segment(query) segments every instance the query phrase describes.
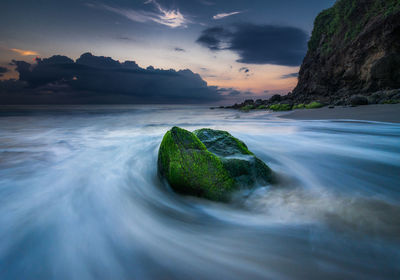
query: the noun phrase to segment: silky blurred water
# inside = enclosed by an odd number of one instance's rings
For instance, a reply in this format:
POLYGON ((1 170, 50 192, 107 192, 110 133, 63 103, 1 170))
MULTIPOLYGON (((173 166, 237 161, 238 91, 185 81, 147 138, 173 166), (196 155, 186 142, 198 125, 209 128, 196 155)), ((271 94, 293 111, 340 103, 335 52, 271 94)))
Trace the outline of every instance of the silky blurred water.
POLYGON ((400 124, 353 121, 296 121, 277 118, 275 114, 262 112, 242 113, 231 110, 210 110, 205 107, 172 106, 4 107, 0 107, 0 279, 257 279, 400 279, 400 124), (238 192, 230 205, 177 195, 158 179, 156 166, 158 147, 164 133, 174 125, 191 130, 204 127, 227 130, 245 142, 251 150, 277 172, 281 182, 276 186, 261 186, 250 192, 238 192))

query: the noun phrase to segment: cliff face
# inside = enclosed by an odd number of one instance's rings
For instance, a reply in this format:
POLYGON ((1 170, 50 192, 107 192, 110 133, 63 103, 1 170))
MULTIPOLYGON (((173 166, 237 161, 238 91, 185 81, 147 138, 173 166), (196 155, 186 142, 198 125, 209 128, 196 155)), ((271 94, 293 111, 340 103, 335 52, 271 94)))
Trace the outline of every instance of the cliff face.
POLYGON ((298 85, 290 95, 294 100, 305 101, 319 99, 326 102, 334 102, 338 100, 347 98, 354 94, 375 92, 381 90, 400 88, 400 0, 338 0, 332 8, 325 10, 319 14, 315 21, 311 39, 308 45, 308 52, 300 69, 298 85))

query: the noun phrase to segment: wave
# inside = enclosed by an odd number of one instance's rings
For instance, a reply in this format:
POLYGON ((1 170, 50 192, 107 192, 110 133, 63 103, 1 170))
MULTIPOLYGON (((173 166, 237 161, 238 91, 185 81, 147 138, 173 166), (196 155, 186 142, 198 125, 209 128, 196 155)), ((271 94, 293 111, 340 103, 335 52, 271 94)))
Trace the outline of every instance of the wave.
POLYGON ((0 114, 0 279, 244 279, 312 279, 393 278, 400 273, 400 233, 399 176, 400 172, 399 125, 366 122, 292 121, 278 119, 275 114, 242 113, 226 110, 211 110, 201 107, 137 107, 109 108, 62 108, 56 115, 45 107, 35 109, 35 113, 0 114), (238 191, 232 203, 224 204, 178 195, 157 177, 156 163, 159 144, 165 131, 177 124, 191 130, 203 127, 225 129, 248 144, 249 148, 279 174, 280 184, 273 186, 260 186, 251 191, 238 191))

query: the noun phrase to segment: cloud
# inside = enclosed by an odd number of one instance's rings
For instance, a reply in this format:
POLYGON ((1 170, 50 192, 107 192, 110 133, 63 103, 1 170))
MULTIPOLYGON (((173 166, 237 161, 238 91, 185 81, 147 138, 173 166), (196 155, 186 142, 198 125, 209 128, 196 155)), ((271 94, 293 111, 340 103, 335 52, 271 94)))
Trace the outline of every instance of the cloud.
POLYGON ((8 72, 8 69, 4 67, 0 67, 0 77, 2 77, 4 73, 8 72))
POLYGON ((215 3, 210 1, 204 0, 198 0, 200 3, 205 5, 210 6, 215 5, 215 3))
POLYGON ((217 20, 227 17, 238 14, 243 13, 240 11, 234 11, 236 12, 224 13, 220 13, 213 16, 213 19, 216 20, 217 20))
POLYGON ((232 96, 236 96, 241 95, 241 92, 237 90, 234 90, 230 92, 229 95, 232 96))
POLYGON ((230 40, 232 39, 233 34, 228 30, 222 27, 214 27, 203 30, 200 36, 196 41, 198 43, 204 46, 209 48, 211 50, 216 51, 225 49, 229 49, 230 40))
POLYGON ((249 71, 251 70, 247 67, 241 67, 239 70, 239 72, 244 74, 246 78, 246 79, 251 76, 254 75, 249 71))
POLYGON ((298 77, 298 72, 294 72, 296 73, 291 73, 283 75, 279 78, 283 79, 296 78, 298 77))
POLYGON ((178 9, 169 10, 161 6, 156 0, 150 0, 144 3, 147 4, 152 4, 155 8, 156 12, 149 12, 141 10, 125 9, 117 7, 113 7, 108 5, 100 5, 99 7, 114 13, 118 14, 127 18, 132 21, 137 22, 143 23, 148 22, 153 22, 173 28, 182 27, 186 27, 189 21, 183 16, 178 9))
POLYGON ((136 40, 130 37, 124 36, 120 36, 115 38, 118 40, 125 41, 134 41, 136 40))
POLYGON ((22 56, 33 56, 40 55, 37 52, 29 50, 24 50, 15 48, 11 48, 10 50, 17 53, 22 56))
POLYGON ((217 90, 221 95, 226 96, 243 96, 255 94, 253 92, 249 91, 240 91, 233 88, 218 88, 217 90))
POLYGON ((269 64, 289 66, 296 66, 300 65, 306 52, 308 36, 306 32, 301 29, 294 27, 290 27, 270 25, 241 24, 228 27, 214 27, 203 30, 197 42, 213 51, 230 50, 236 53, 240 57, 236 62, 251 64, 269 64))
POLYGON ((133 61, 118 62, 109 57, 95 56, 86 52, 75 61, 65 56, 58 55, 42 59, 36 59, 36 64, 32 64, 22 61, 13 61, 19 76, 19 80, 9 80, 1 82, 0 99, 0 104, 114 104, 129 103, 133 104, 156 103, 210 103, 220 101, 223 97, 216 87, 211 87, 198 75, 189 70, 182 70, 178 71, 157 69, 151 66, 145 69, 140 67, 133 61))
POLYGON ((186 50, 182 48, 178 47, 176 47, 175 46, 174 51, 179 52, 186 52, 186 50))
POLYGON ((246 67, 241 67, 239 70, 239 72, 249 73, 250 71, 250 69, 246 67))

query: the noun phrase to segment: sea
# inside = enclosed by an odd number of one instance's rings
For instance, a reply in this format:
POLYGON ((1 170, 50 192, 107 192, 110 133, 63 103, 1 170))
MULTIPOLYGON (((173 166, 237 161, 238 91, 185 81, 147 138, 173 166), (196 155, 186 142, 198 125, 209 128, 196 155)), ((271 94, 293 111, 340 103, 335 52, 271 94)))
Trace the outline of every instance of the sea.
POLYGON ((0 280, 55 279, 59 280, 144 279, 400 279, 400 124, 368 121, 342 120, 305 121, 279 118, 282 113, 255 111, 248 113, 225 109, 211 109, 206 106, 166 105, 122 105, 108 106, 93 105, 89 106, 0 106, 0 280), (260 185, 250 190, 238 190, 229 203, 219 203, 175 193, 157 174, 158 149, 163 136, 174 125, 191 131, 204 127, 225 130, 245 142, 250 150, 273 169, 279 179, 276 185, 260 185))

